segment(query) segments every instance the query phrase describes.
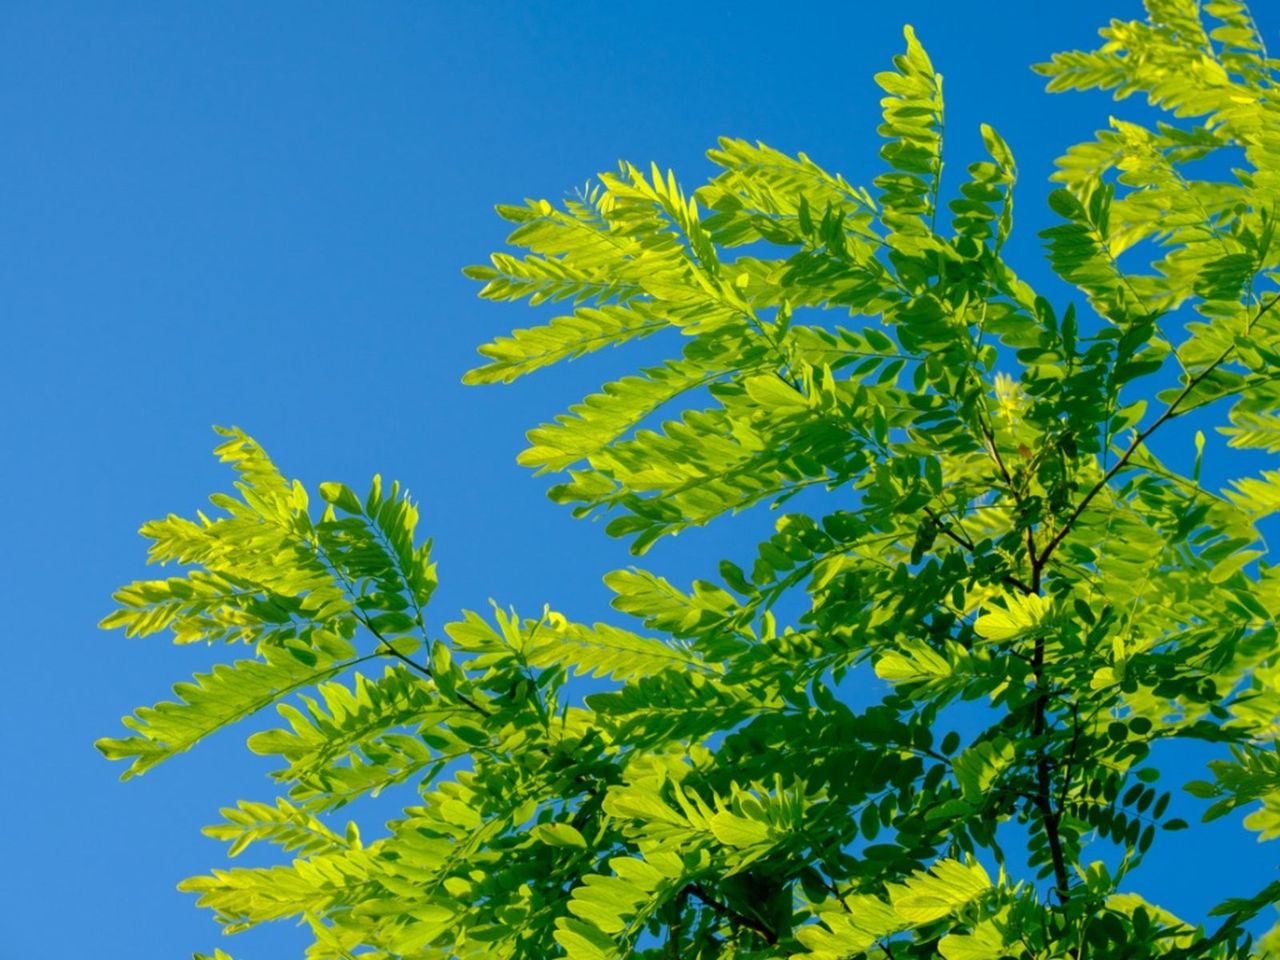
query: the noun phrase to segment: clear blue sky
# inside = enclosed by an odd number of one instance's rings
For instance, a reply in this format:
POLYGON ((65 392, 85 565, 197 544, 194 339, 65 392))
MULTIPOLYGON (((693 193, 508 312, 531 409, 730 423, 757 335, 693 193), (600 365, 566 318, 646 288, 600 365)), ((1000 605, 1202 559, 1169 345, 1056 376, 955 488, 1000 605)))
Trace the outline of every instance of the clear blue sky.
MULTIPOLYGON (((404 480, 419 498, 441 562, 438 624, 491 597, 534 611, 547 601, 579 619, 605 614, 604 571, 631 562, 623 546, 543 499, 544 486, 513 463, 525 431, 633 362, 618 351, 507 389, 461 387, 475 344, 534 318, 525 308, 480 303, 459 270, 502 244, 493 203, 561 194, 622 158, 674 167, 694 186, 709 171, 702 152, 724 133, 803 151, 860 184, 875 176, 879 93, 870 79, 900 49, 900 25, 912 21, 946 79, 950 170, 977 158, 979 121, 991 122, 1011 144, 1023 172, 1015 237, 1019 270, 1051 290, 1034 232, 1048 222, 1043 199, 1053 156, 1118 114, 1140 112, 1101 95, 1047 97, 1027 65, 1063 48, 1089 45, 1108 16, 1137 16, 1137 0, 1078 0, 1041 15, 1026 0, 899 0, 893 3, 304 3, 97 3, 8 0, 0 9, 0 315, 4 329, 2 527, 7 644, 3 736, 6 924, 0 956, 41 960, 78 956, 172 958, 222 945, 240 960, 299 957, 304 935, 287 925, 223 941, 210 918, 174 889, 177 880, 222 862, 221 846, 197 834, 223 804, 273 796, 265 769, 232 732, 125 786, 91 746, 137 704, 164 698, 171 683, 208 662, 210 652, 97 632, 114 587, 145 572, 139 524, 167 512, 189 513, 227 479, 209 455, 212 423, 236 423, 258 436, 291 476, 365 483, 374 470, 404 480)), ((1155 887, 1169 906, 1195 914, 1205 890, 1243 893, 1270 878, 1275 854, 1224 828, 1189 852, 1194 871, 1156 866, 1155 887)), ((646 563, 679 581, 711 571, 769 525, 766 514, 662 543, 646 563)), ((1255 10, 1274 39, 1280 11, 1260 0, 1255 10)), ((1224 482, 1229 472, 1214 459, 1207 472, 1224 482)), ((1169 447, 1189 447, 1184 426, 1169 447)))

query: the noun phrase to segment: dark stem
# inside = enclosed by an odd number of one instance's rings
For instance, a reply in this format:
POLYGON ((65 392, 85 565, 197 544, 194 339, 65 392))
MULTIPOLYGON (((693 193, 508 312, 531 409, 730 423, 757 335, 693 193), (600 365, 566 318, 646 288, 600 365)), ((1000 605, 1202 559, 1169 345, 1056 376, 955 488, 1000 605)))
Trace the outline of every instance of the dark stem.
MULTIPOLYGON (((1011 474, 1006 466, 1000 453, 991 426, 979 415, 979 425, 992 457, 1020 512, 1023 501, 1011 474)), ((1037 593, 1039 589, 1038 584, 1039 571, 1037 563, 1037 551, 1032 528, 1029 522, 1025 528, 1029 563, 1032 571, 1032 582, 1030 589, 1023 587, 1025 593, 1037 593)))
MULTIPOLYGON (((1136 435, 1122 455, 1088 491, 1072 511, 1063 525, 1037 555, 1029 527, 1028 542, 1031 556, 1033 592, 1039 593, 1042 571, 1056 548, 1065 538, 1091 502, 1129 462, 1135 453, 1158 428, 1178 414, 1182 404, 1195 388, 1228 359, 1235 348, 1232 344, 1204 369, 1191 378, 1155 421, 1136 435)), ((1070 768, 1078 735, 1078 717, 1073 718, 1075 726, 1064 772, 1064 781, 1060 789, 1059 809, 1054 809, 1052 794, 1052 771, 1047 750, 1041 748, 1036 765, 1036 804, 1040 811, 1048 841, 1059 899, 1066 902, 1069 883, 1059 829, 1061 807, 1069 786, 1070 768)), ((1034 709, 1033 738, 1043 737, 1047 730, 1048 691, 1043 689, 1044 637, 1038 637, 1035 642, 1032 664, 1038 691, 1034 709)), ((1280 300, 1280 293, 1266 303, 1250 322, 1250 327, 1280 300)), ((997 454, 997 463, 1008 478, 997 454)), ((988 443, 995 449, 988 433, 988 443)))
MULTIPOLYGON (((402 661, 412 669, 435 682, 435 677, 429 667, 417 663, 399 651, 374 627, 369 619, 355 602, 356 598, 355 585, 342 567, 336 563, 323 546, 319 538, 315 536, 310 543, 317 557, 344 585, 353 602, 352 607, 354 616, 379 642, 389 653, 402 661)), ((492 712, 465 696, 454 691, 456 699, 464 705, 486 717, 492 716, 492 712)), ((425 635, 425 630, 422 626, 419 607, 418 624, 420 629, 424 629, 424 639, 429 645, 430 641, 425 635)))
MULTIPOLYGON (((1048 842, 1059 900, 1065 903, 1068 897, 1069 879, 1059 829, 1060 811, 1054 809, 1052 798, 1052 774, 1049 754, 1047 744, 1039 746, 1036 764, 1036 789, 1035 804, 1040 811, 1048 842)), ((1042 633, 1035 640, 1032 661, 1032 667, 1037 692, 1034 707, 1032 738, 1037 741, 1046 735, 1048 727, 1047 716, 1049 695, 1044 676, 1045 654, 1045 639, 1042 633)), ((1040 591, 1040 565, 1033 565, 1032 589, 1037 595, 1040 591)))
MULTIPOLYGON (((361 612, 356 612, 356 617, 367 630, 381 643, 385 650, 381 651, 396 657, 412 669, 435 682, 434 674, 429 667, 418 663, 395 648, 371 623, 361 612)), ((485 717, 492 717, 492 712, 464 694, 454 691, 453 697, 462 704, 485 717)))
POLYGON ((769 946, 776 944, 778 939, 776 933, 758 921, 744 915, 717 900, 699 883, 694 883, 687 886, 685 890, 697 897, 705 904, 737 925, 745 927, 763 938, 769 946))
POLYGON ((668 960, 681 960, 680 939, 684 912, 690 890, 686 887, 678 893, 673 905, 674 912, 668 922, 668 933, 664 952, 668 960))
MULTIPOLYGON (((1041 813, 1049 846, 1059 900, 1065 902, 1068 897, 1069 880, 1059 830, 1060 812, 1054 809, 1051 796, 1052 786, 1050 760, 1046 751, 1042 748, 1036 762, 1036 793, 1035 802, 1041 813)), ((1033 739, 1044 735, 1047 727, 1046 712, 1048 697, 1046 693, 1042 693, 1037 698, 1033 728, 1033 739)), ((1043 641, 1038 639, 1037 644, 1042 647, 1043 641)))
MULTIPOLYGON (((1062 527, 1047 544, 1037 559, 1033 553, 1033 565, 1037 572, 1046 564, 1052 553, 1067 535, 1092 500, 1127 464, 1139 447, 1163 424, 1180 413, 1180 406, 1193 390, 1229 358, 1235 348, 1234 344, 1225 349, 1203 370, 1189 379, 1186 385, 1152 424, 1137 434, 1123 454, 1095 485, 1090 488, 1071 513, 1062 527)), ((1276 294, 1266 303, 1249 323, 1250 328, 1280 300, 1280 294, 1276 294)))
POLYGON ((943 535, 950 539, 958 545, 972 552, 976 546, 969 537, 957 533, 931 508, 927 506, 922 509, 943 535))
MULTIPOLYGON (((940 533, 972 554, 976 551, 976 546, 968 536, 956 533, 932 508, 926 506, 923 511, 937 527, 940 533)), ((1033 592, 1025 581, 1011 574, 1005 574, 1001 581, 1028 594, 1033 592)))

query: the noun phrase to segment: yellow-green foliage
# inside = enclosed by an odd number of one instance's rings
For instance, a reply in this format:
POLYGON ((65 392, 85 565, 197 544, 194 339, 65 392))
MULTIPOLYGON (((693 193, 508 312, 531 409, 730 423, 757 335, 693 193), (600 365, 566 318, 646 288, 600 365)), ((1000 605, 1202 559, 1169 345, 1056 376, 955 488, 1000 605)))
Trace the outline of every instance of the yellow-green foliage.
POLYGON ((1275 223, 1280 207, 1280 85, 1244 7, 1233 0, 1148 0, 1145 22, 1111 22, 1098 50, 1063 53, 1039 67, 1053 90, 1100 88, 1145 96, 1167 116, 1152 128, 1119 121, 1061 158, 1045 242, 1052 269, 1081 292, 1087 316, 1042 298, 1001 259, 1013 227, 1014 156, 995 130, 982 128, 986 154, 957 186, 944 187, 942 84, 915 34, 884 74, 883 174, 864 190, 804 157, 728 138, 708 154, 720 171, 701 189, 684 189, 671 172, 625 164, 567 203, 501 207, 513 248, 468 271, 492 300, 560 303, 562 315, 487 344, 469 383, 508 382, 560 361, 664 331, 682 336, 680 355, 609 384, 531 434, 524 464, 563 477, 550 494, 644 552, 656 539, 807 490, 832 494, 812 515, 784 512, 755 557, 684 589, 638 568, 605 578, 635 629, 496 611, 440 626, 425 615, 437 579, 408 494, 375 478, 367 494, 323 483, 318 507, 242 432, 227 429, 218 454, 239 472, 235 494, 213 497, 214 514, 148 523, 152 559, 185 572, 123 588, 104 626, 240 646, 242 653, 125 720, 129 734, 98 745, 135 775, 238 720, 274 705, 283 725, 250 737, 250 749, 279 759, 279 800, 231 806, 208 832, 239 851, 265 842, 290 855, 271 867, 219 869, 184 882, 230 931, 291 917, 314 931, 311 960, 715 958, 1234 958, 1274 956, 1280 935, 1252 942, 1245 927, 1280 895, 1216 877, 1206 896, 1229 897, 1198 927, 1142 899, 1140 864, 1153 845, 1181 840, 1151 745, 1201 740, 1220 752, 1183 804, 1206 800, 1206 820, 1247 807, 1245 826, 1267 841, 1280 835, 1280 668, 1275 624, 1280 588, 1256 524, 1280 508, 1276 470, 1241 478, 1219 494, 1159 462, 1146 441, 1173 418, 1212 405, 1232 446, 1280 450, 1280 320, 1275 223), (420 796, 375 837, 330 819, 345 803, 404 782, 420 796), (854 710, 835 691, 851 671, 889 691, 878 704, 854 710), (1239 170, 1199 180, 1192 162, 1230 150, 1239 170), (1119 265, 1135 246, 1155 258, 1146 273, 1119 265), (599 678, 585 698, 569 677, 599 678), (948 707, 976 700, 963 724, 948 707))

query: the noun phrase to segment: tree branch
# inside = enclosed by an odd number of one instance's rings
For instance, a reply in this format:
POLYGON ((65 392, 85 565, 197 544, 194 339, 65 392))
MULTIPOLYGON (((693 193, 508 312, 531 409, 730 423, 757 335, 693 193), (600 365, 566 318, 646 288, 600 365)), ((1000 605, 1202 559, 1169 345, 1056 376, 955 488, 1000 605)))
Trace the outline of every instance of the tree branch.
MULTIPOLYGON (((924 512, 937 527, 940 533, 958 545, 966 549, 972 554, 976 552, 976 546, 969 537, 957 533, 931 508, 927 506, 923 508, 924 512)), ((1028 584, 1020 578, 1012 574, 1004 574, 1001 581, 1028 594, 1033 592, 1028 584)))
MULTIPOLYGON (((1039 744, 1036 762, 1036 793, 1034 802, 1040 811, 1050 851, 1057 892, 1060 902, 1065 903, 1068 899, 1069 879, 1059 830, 1060 810, 1054 810, 1052 795, 1052 772, 1046 744, 1039 744)), ((1038 741, 1048 732, 1048 707, 1050 693, 1045 684, 1044 672, 1046 649, 1045 636, 1041 633, 1035 637, 1032 661, 1032 668, 1037 693, 1032 724, 1032 739, 1038 741)), ((1040 594, 1042 564, 1037 563, 1032 552, 1032 589, 1035 594, 1040 594)))
MULTIPOLYGON (((1065 902, 1068 897, 1069 880, 1059 831, 1060 811, 1054 809, 1052 798, 1052 781, 1050 761, 1047 751, 1041 745, 1036 762, 1036 787, 1035 804, 1039 808, 1050 850, 1057 891, 1060 901, 1065 902)), ((1038 740, 1047 733, 1047 718, 1048 692, 1043 690, 1037 696, 1033 721, 1032 738, 1038 740)), ((1033 668, 1035 672, 1037 687, 1042 686, 1045 642, 1043 637, 1037 637, 1033 657, 1033 668)))
MULTIPOLYGON (((978 419, 980 428, 989 451, 1017 506, 1021 508, 1023 501, 1014 481, 999 452, 991 426, 979 414, 978 419)), ((1032 528, 1030 524, 1025 527, 1028 555, 1028 562, 1032 569, 1033 584, 1038 576, 1036 557, 1037 552, 1032 528)), ((1023 588, 1026 593, 1038 592, 1038 586, 1031 589, 1023 588)))
POLYGON ((776 944, 778 938, 776 933, 760 922, 744 915, 716 899, 699 883, 691 883, 685 889, 711 908, 737 925, 745 927, 762 937, 770 945, 776 944))
POLYGON ((680 942, 685 907, 690 890, 686 887, 677 894, 673 906, 673 911, 669 918, 667 925, 668 931, 664 950, 664 954, 667 960, 680 960, 681 955, 680 942))
MULTIPOLYGON (((1195 388, 1228 359, 1235 348, 1234 343, 1221 352, 1218 357, 1203 370, 1190 379, 1181 391, 1154 422, 1144 430, 1138 433, 1120 458, 1085 495, 1070 514, 1062 527, 1047 544, 1038 558, 1032 558, 1037 570, 1044 567, 1052 553, 1067 535, 1092 500, 1128 463, 1135 452, 1160 426, 1180 413, 1179 407, 1195 388)), ((1280 294, 1276 294, 1263 306, 1249 323, 1249 329, 1280 300, 1280 294)))
MULTIPOLYGON (((365 628, 386 648, 380 651, 396 657, 412 669, 435 682, 435 677, 430 668, 418 663, 398 650, 376 629, 362 612, 356 612, 356 617, 365 628)), ((467 707, 487 718, 492 716, 493 712, 460 692, 454 691, 453 697, 467 707)))

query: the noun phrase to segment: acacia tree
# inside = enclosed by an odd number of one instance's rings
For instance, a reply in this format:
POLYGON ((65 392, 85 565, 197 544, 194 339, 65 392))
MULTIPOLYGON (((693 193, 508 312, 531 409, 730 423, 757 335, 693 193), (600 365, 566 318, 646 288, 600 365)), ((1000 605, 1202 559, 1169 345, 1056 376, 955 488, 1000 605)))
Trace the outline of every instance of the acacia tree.
POLYGON ((674 329, 684 336, 680 356, 612 383, 533 433, 521 463, 566 477, 550 495, 643 551, 659 538, 762 503, 779 505, 805 490, 811 513, 785 512, 754 558, 683 589, 638 568, 608 574, 617 609, 640 620, 639 631, 496 611, 433 629, 426 611, 437 577, 406 492, 376 479, 363 497, 341 483, 321 484, 316 508, 245 433, 228 429, 218 454, 238 471, 237 494, 212 497, 217 514, 147 523, 152 561, 185 565, 185 575, 127 586, 104 624, 137 636, 170 630, 178 642, 246 642, 254 654, 175 687, 177 698, 126 717, 130 735, 98 744, 134 776, 274 702, 285 726, 249 737, 251 750, 280 758, 281 800, 239 803, 206 832, 239 850, 264 840, 297 857, 274 868, 222 869, 184 882, 231 932, 286 916, 311 925, 311 958, 852 958, 1238 957, 1272 955, 1280 936, 1250 937, 1250 920, 1280 897, 1280 883, 1232 893, 1201 927, 1184 922, 1138 894, 1144 855, 1189 823, 1173 818, 1152 745, 1205 741, 1220 751, 1205 780, 1186 785, 1208 820, 1248 805, 1247 828, 1280 837, 1278 573, 1264 562, 1258 523, 1280 507, 1280 471, 1243 479, 1219 494, 1158 461, 1147 442, 1175 417, 1212 407, 1231 446, 1280 450, 1276 216, 1280 198, 1280 119, 1275 70, 1242 4, 1185 0, 1148 0, 1148 22, 1112 22, 1098 51, 1065 53, 1038 67, 1054 90, 1100 88, 1142 94, 1171 116, 1152 128, 1120 122, 1063 156, 1049 202, 1059 221, 1043 233, 1053 270, 1082 293, 1081 304, 1053 305, 1012 272, 1001 253, 1010 236, 1015 162, 996 131, 944 210, 941 81, 911 32, 883 87, 885 172, 868 190, 765 146, 725 139, 709 155, 721 172, 689 197, 670 174, 622 165, 583 196, 500 208, 516 249, 468 271, 489 299, 569 302, 569 313, 487 345, 469 383, 505 382, 595 349, 674 329), (421 795, 373 841, 328 819, 351 799, 405 781, 421 795), (882 701, 852 707, 837 686, 854 671, 886 680, 882 701), (1189 164, 1219 155, 1239 165, 1219 179, 1197 179, 1189 164), (1118 265, 1133 247, 1159 258, 1145 273, 1118 265), (608 677, 585 696, 570 674, 608 677))

